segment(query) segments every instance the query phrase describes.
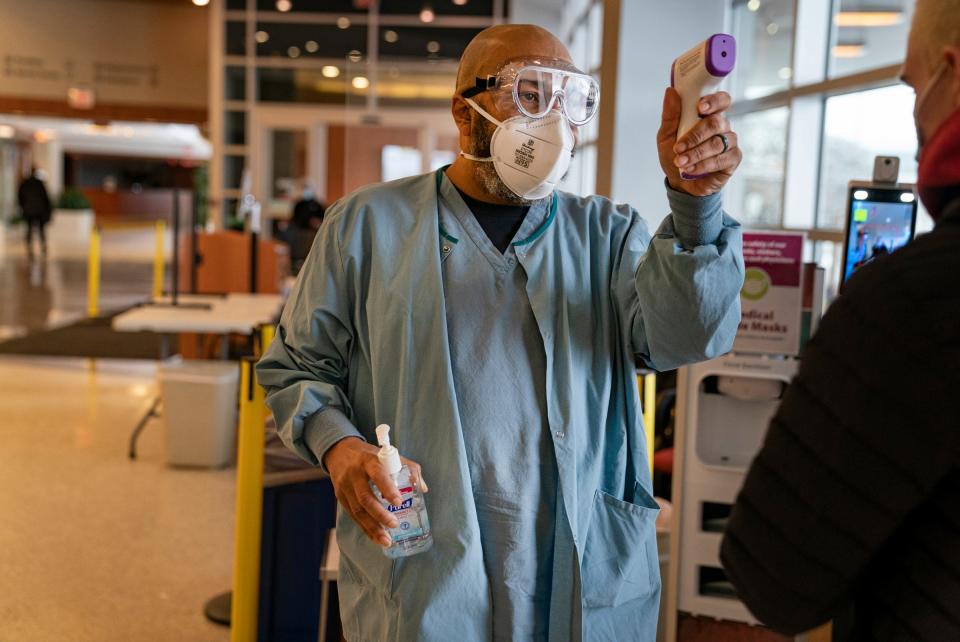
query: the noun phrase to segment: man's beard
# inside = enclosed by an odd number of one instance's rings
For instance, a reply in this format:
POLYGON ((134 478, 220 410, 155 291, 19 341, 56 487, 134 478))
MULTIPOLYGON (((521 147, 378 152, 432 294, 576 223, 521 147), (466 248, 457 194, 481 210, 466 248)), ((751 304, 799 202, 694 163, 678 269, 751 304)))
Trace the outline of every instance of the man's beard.
MULTIPOLYGON (((496 198, 513 203, 525 205, 531 202, 517 195, 506 186, 500 178, 495 169, 492 162, 486 161, 474 162, 474 172, 476 180, 488 194, 496 198)), ((471 128, 470 148, 469 153, 477 158, 487 158, 491 156, 490 147, 492 135, 496 130, 497 126, 483 118, 474 118, 471 128)))

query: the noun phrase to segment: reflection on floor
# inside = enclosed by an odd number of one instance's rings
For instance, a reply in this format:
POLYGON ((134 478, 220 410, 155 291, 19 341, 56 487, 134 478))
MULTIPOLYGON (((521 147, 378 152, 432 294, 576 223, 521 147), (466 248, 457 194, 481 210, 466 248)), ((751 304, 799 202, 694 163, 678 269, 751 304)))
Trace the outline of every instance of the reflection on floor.
POLYGON ((232 554, 234 470, 175 470, 164 465, 161 424, 153 419, 139 441, 140 459, 132 463, 125 455, 129 432, 156 393, 154 362, 0 357, 0 598, 0 638, 3 642, 68 641, 128 642, 132 640, 212 642, 229 639, 229 630, 206 622, 201 610, 206 599, 230 587, 232 554))
MULTIPOLYGON (((87 305, 87 261, 85 255, 63 251, 51 246, 49 257, 28 261, 22 238, 22 231, 15 228, 0 236, 0 341, 36 330, 65 325, 85 317, 87 305)), ((100 310, 106 312, 120 310, 147 299, 151 292, 155 241, 154 233, 151 229, 108 230, 102 236, 100 310)))

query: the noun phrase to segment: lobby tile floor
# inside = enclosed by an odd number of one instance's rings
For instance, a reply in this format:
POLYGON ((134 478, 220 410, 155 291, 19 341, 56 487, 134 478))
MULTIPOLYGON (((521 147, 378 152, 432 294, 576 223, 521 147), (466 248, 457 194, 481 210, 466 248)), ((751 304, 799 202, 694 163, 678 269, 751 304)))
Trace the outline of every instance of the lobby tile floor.
POLYGON ((0 636, 2 642, 85 641, 212 641, 229 639, 229 630, 205 621, 202 611, 206 599, 229 588, 231 579, 235 470, 177 470, 164 465, 161 422, 153 419, 140 439, 138 461, 127 460, 126 449, 130 430, 156 393, 154 362, 2 357, 0 361, 0 536, 0 636))
MULTIPOLYGON (((139 460, 129 461, 126 452, 130 432, 157 392, 155 362, 0 356, 0 642, 191 642, 228 641, 229 629, 208 622, 202 613, 205 600, 230 588, 233 544, 235 470, 187 470, 165 466, 161 421, 151 420, 138 443, 139 460)), ((0 340, 80 320, 86 312, 86 259, 52 251, 47 260, 28 262, 19 230, 0 234, 0 340)), ((107 311, 132 305, 150 295, 153 231, 104 236, 100 309, 107 311)))

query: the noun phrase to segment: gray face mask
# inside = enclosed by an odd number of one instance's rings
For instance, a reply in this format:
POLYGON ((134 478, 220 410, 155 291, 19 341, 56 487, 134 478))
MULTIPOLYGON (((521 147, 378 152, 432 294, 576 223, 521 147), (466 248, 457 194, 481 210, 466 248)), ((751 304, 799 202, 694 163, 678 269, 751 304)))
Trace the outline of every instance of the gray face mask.
POLYGON ((944 59, 937 67, 923 91, 917 96, 913 112, 917 136, 918 145, 917 149, 916 160, 919 162, 922 149, 926 141, 920 125, 920 119, 922 110, 933 90, 945 74, 949 67, 944 59))

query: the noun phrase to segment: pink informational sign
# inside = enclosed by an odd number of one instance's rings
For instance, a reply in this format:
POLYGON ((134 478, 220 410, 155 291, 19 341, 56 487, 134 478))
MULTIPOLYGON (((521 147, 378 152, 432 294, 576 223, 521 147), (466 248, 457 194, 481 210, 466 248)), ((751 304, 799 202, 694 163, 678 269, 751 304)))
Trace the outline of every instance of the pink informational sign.
POLYGON ((741 294, 741 320, 733 351, 796 356, 799 351, 800 344, 804 234, 789 232, 744 232, 745 281, 741 294))

